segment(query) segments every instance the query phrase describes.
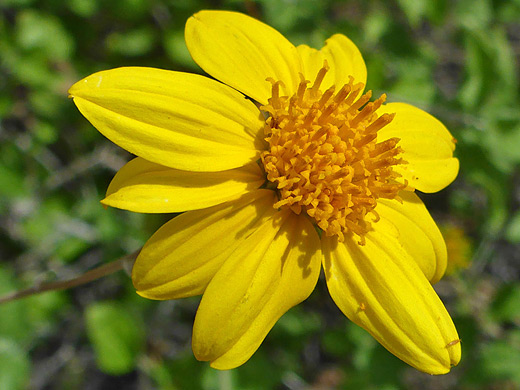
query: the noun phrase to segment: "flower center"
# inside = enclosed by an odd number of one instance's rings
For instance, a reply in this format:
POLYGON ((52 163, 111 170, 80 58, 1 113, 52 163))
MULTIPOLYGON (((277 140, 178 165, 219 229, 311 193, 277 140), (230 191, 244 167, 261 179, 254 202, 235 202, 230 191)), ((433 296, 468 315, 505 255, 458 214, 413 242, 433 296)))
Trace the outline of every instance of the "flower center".
POLYGON ((393 170, 393 166, 405 163, 402 159, 397 157, 402 151, 398 146, 399 138, 393 138, 377 143, 377 132, 391 121, 396 114, 377 115, 376 111, 386 99, 385 95, 370 103, 371 91, 359 96, 364 87, 362 83, 354 84, 353 78, 336 93, 334 86, 322 92, 320 86, 328 69, 326 62, 318 73, 313 85, 309 87, 310 82, 302 79, 296 93, 291 97, 279 95, 281 82, 269 79, 272 84, 272 96, 261 109, 269 114, 264 129, 269 148, 260 155, 268 180, 275 184, 279 199, 274 208, 288 207, 298 215, 304 210, 327 236, 337 235, 342 242, 346 233, 358 235, 362 246, 365 242, 364 235, 371 229, 371 222, 367 220, 367 214, 372 213, 374 223, 380 218, 375 210, 378 198, 399 199, 398 192, 408 187, 406 182, 402 184, 396 181, 401 175, 393 170))

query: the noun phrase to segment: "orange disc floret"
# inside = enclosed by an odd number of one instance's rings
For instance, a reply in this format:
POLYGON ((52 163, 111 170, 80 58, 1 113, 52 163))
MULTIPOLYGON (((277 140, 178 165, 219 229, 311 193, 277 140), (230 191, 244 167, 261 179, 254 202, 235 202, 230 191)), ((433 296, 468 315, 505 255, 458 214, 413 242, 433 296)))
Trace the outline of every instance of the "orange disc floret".
POLYGON ((288 207, 299 215, 303 209, 328 236, 337 235, 340 241, 344 240, 344 233, 352 233, 360 237, 360 244, 364 244, 364 236, 371 226, 366 214, 372 213, 377 222, 378 216, 374 209, 378 198, 399 199, 398 192, 408 187, 407 183, 397 182, 401 175, 393 170, 393 166, 405 163, 398 155, 402 152, 398 138, 392 138, 377 143, 377 132, 391 121, 396 114, 384 114, 379 116, 376 112, 386 99, 385 94, 370 103, 371 91, 359 96, 364 87, 362 83, 355 84, 353 78, 337 92, 333 86, 322 92, 320 86, 328 69, 326 62, 318 73, 312 87, 302 76, 297 92, 291 97, 279 95, 281 82, 269 79, 272 84, 272 96, 262 109, 269 114, 264 129, 269 148, 261 154, 261 158, 268 180, 276 185, 280 200, 273 207, 288 207))

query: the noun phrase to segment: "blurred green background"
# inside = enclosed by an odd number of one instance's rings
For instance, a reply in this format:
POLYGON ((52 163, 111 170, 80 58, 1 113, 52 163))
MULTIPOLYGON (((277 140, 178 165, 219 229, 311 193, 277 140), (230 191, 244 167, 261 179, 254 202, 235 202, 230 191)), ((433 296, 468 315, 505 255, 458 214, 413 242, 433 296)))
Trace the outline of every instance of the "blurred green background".
POLYGON ((127 275, 122 272, 70 291, 48 293, 0 306, 0 389, 149 389, 383 389, 520 389, 520 107, 519 102, 520 0, 351 0, 298 0, 216 1, 188 0, 0 0, 0 294, 42 282, 68 278, 137 250, 168 216, 136 214, 102 207, 99 202, 112 176, 131 156, 102 137, 78 112, 66 92, 74 82, 96 71, 120 66, 137 65, 200 73, 183 44, 184 21, 199 9, 230 9, 249 13, 278 29, 295 44, 306 43, 319 48, 327 37, 338 32, 346 34, 360 47, 369 68, 369 86, 376 95, 386 91, 390 101, 406 101, 422 107, 443 121, 458 140, 456 153, 461 162, 461 172, 455 183, 437 195, 422 196, 445 234, 450 253, 450 275, 435 286, 452 315, 462 338, 463 360, 449 375, 437 377, 422 374, 400 362, 344 317, 330 299, 323 279, 309 300, 284 315, 250 361, 234 371, 218 372, 195 360, 190 347, 191 326, 199 299, 159 302, 138 298, 127 275))

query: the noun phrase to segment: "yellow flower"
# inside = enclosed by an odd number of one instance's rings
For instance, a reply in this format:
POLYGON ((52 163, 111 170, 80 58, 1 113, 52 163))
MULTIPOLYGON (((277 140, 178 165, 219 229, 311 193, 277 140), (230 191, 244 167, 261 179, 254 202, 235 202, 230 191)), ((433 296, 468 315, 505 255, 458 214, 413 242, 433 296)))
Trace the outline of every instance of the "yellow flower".
POLYGON ((123 167, 112 180, 102 204, 138 212, 153 213, 185 212, 162 226, 146 243, 134 265, 132 279, 139 295, 153 299, 173 299, 203 294, 194 323, 192 346, 196 357, 221 370, 242 365, 254 353, 280 316, 308 297, 316 285, 322 263, 330 295, 345 315, 372 334, 386 349, 417 369, 434 374, 444 374, 460 361, 460 343, 453 322, 431 285, 440 279, 446 268, 446 247, 439 230, 414 191, 437 192, 453 181, 458 171, 458 160, 453 157, 454 139, 437 119, 417 108, 403 103, 384 104, 385 95, 370 103, 371 92, 365 93, 366 67, 358 49, 345 35, 333 35, 319 51, 304 45, 295 47, 274 29, 241 13, 202 10, 187 21, 185 37, 192 58, 215 80, 198 75, 148 68, 122 68, 96 73, 76 83, 69 91, 81 113, 105 136, 138 157, 123 167))

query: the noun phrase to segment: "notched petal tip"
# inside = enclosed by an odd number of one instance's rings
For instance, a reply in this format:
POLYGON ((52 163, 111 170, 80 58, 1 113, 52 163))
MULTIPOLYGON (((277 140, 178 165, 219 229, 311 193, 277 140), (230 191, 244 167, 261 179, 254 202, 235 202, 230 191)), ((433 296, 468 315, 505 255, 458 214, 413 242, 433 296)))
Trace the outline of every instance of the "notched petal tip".
POLYGON ((382 231, 380 235, 368 234, 365 246, 360 246, 351 239, 339 244, 330 238, 322 239, 324 246, 324 268, 328 287, 332 297, 338 306, 348 318, 366 330, 388 350, 403 361, 421 371, 435 375, 447 373, 460 359, 460 343, 454 343, 447 348, 448 344, 459 337, 449 314, 421 270, 393 238, 382 231), (365 310, 359 310, 362 302, 365 310))
POLYGON ((452 345, 448 346, 450 343, 447 344, 446 349, 451 349, 448 353, 448 357, 444 361, 440 362, 436 365, 429 365, 424 367, 418 366, 416 368, 421 371, 433 375, 444 375, 450 373, 451 369, 457 366, 460 361, 461 357, 461 352, 460 339, 455 339, 458 341, 458 345, 452 345))
POLYGON ((456 338, 445 345, 444 349, 447 351, 447 357, 442 361, 435 362, 438 364, 433 364, 422 366, 414 367, 421 371, 433 375, 444 375, 449 373, 452 368, 456 367, 459 363, 461 359, 461 339, 456 338))
POLYGON ((458 365, 461 359, 462 347, 461 343, 462 339, 458 338, 458 335, 457 338, 453 339, 453 340, 446 344, 446 348, 448 351, 450 359, 450 366, 448 370, 448 371, 452 368, 458 365))
POLYGON ((197 360, 210 361, 211 367, 218 369, 230 369, 242 365, 253 355, 277 320, 288 310, 308 297, 313 290, 319 276, 321 256, 319 239, 310 221, 287 211, 278 212, 258 230, 247 238, 227 260, 208 285, 198 309, 193 331, 192 347, 197 360))

